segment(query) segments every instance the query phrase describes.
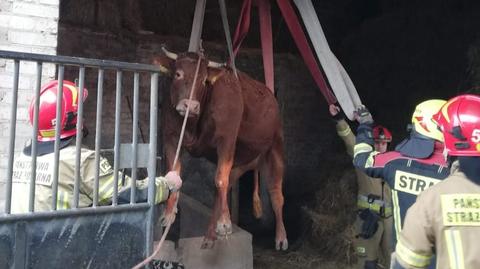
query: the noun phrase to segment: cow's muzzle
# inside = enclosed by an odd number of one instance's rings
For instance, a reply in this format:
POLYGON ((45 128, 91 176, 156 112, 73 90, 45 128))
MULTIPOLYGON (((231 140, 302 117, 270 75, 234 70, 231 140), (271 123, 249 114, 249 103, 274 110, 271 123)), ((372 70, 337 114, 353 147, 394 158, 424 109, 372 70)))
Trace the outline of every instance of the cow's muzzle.
POLYGON ((181 99, 176 106, 176 109, 179 114, 183 116, 185 115, 188 108, 189 108, 189 117, 194 117, 199 115, 200 111, 200 103, 197 101, 195 100, 181 99))

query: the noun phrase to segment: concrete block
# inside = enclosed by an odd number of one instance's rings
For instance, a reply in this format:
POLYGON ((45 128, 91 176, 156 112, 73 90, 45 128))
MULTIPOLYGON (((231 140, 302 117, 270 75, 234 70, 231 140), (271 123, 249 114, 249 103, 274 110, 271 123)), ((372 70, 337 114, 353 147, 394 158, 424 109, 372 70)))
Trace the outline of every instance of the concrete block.
POLYGON ((21 16, 10 14, 0 14, 0 25, 2 25, 11 29, 28 30, 26 31, 31 30, 35 29, 35 28, 37 21, 35 18, 26 16, 21 16))
MULTIPOLYGON (((175 244, 174 242, 169 240, 164 240, 163 245, 162 244, 161 249, 154 259, 165 261, 176 262, 178 262, 178 258, 177 251, 175 248, 175 244)), ((154 243, 154 248, 155 250, 159 242, 157 241, 155 242, 154 243)))
POLYGON ((222 240, 217 240, 214 247, 211 249, 200 249, 204 237, 185 238, 181 239, 180 238, 178 251, 180 256, 180 261, 184 264, 186 268, 207 269, 249 269, 253 268, 252 238, 250 234, 244 231, 235 231, 228 239, 222 240))
POLYGON ((252 238, 251 234, 235 225, 233 225, 233 233, 226 238, 217 240, 212 249, 200 249, 203 240, 203 236, 206 231, 211 214, 211 210, 186 194, 182 193, 179 200, 180 234, 179 247, 177 252, 180 257, 180 261, 188 268, 205 269, 219 269, 223 268, 227 269, 248 269, 253 268, 253 261, 252 238))
POLYGON ((59 0, 39 0, 40 5, 41 4, 44 4, 58 6, 59 4, 59 0))
POLYGON ((59 6, 54 6, 44 5, 33 3, 20 2, 14 1, 16 2, 13 2, 12 12, 16 14, 21 14, 39 17, 50 18, 58 19, 59 13, 59 6))
POLYGON ((57 45, 57 35, 53 34, 45 33, 35 33, 20 31, 10 30, 8 33, 8 41, 16 44, 31 45, 35 46, 56 47, 57 45))

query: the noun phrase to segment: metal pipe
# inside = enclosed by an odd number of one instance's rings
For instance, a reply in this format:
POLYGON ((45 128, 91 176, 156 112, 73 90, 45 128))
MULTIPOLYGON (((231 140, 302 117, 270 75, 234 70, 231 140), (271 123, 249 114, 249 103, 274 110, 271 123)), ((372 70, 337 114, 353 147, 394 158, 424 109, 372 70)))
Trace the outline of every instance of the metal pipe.
POLYGON ((122 205, 118 205, 114 207, 107 206, 92 208, 94 207, 81 208, 74 210, 45 211, 36 212, 20 214, 3 215, 1 218, 2 224, 9 222, 20 221, 31 221, 45 219, 57 219, 63 217, 83 216, 87 215, 91 215, 101 213, 112 213, 119 212, 138 211, 143 210, 147 211, 150 206, 146 203, 138 203, 133 205, 128 204, 122 205))
POLYGON ((122 85, 122 70, 117 70, 116 77, 116 91, 115 114, 115 119, 114 150, 114 183, 113 190, 112 205, 117 205, 118 187, 118 174, 120 159, 120 131, 121 109, 122 85))
POLYGON ((14 69, 13 88, 12 99, 10 128, 10 132, 8 154, 7 177, 5 193, 6 200, 5 203, 5 213, 10 215, 11 211, 11 198, 12 188, 13 166, 14 157, 15 141, 16 126, 17 110, 18 92, 19 72, 19 60, 14 60, 14 69))
POLYGON ((132 149, 132 173, 131 188, 131 192, 130 203, 135 203, 136 197, 136 191, 137 169, 137 159, 138 137, 138 131, 139 97, 139 73, 135 71, 134 76, 134 93, 133 106, 132 141, 133 148, 132 149))
POLYGON ((40 93, 41 85, 42 67, 42 63, 37 62, 37 71, 35 91, 35 97, 33 125, 33 131, 31 143, 31 177, 30 182, 29 203, 29 207, 28 211, 33 213, 34 209, 35 199, 36 177, 37 157, 37 145, 38 127, 39 109, 40 93))
POLYGON ((74 191, 73 204, 73 208, 78 208, 79 200, 80 178, 81 170, 80 172, 81 164, 81 153, 82 141, 83 133, 82 135, 83 125, 83 103, 85 75, 85 67, 81 66, 79 70, 79 81, 78 90, 79 90, 77 99, 78 107, 77 113, 76 138, 76 145, 75 168, 74 191))
POLYGON ((64 66, 59 64, 58 69, 58 87, 57 92, 56 115, 55 133, 54 152, 54 167, 53 172, 52 195, 52 210, 56 210, 57 208, 58 185, 59 169, 60 141, 61 124, 62 120, 61 117, 63 98, 63 92, 64 66))
POLYGON ((156 159, 157 147, 157 130, 158 96, 158 73, 152 73, 151 76, 150 115, 150 122, 149 153, 148 176, 148 203, 150 207, 149 210, 147 219, 146 244, 146 250, 147 256, 151 254, 153 249, 153 232, 155 208, 155 189, 156 165, 157 157, 156 159))
POLYGON ((131 63, 115 61, 95 59, 90 59, 78 57, 74 57, 53 55, 46 55, 30 53, 16 52, 0 50, 0 58, 19 60, 30 61, 39 61, 45 63, 52 63, 59 64, 65 66, 77 66, 82 65, 86 67, 100 68, 105 69, 112 69, 116 70, 119 69, 133 71, 156 72, 161 72, 160 67, 152 65, 135 63, 131 63))
POLYGON ((98 204, 99 180, 100 158, 101 160, 100 151, 101 145, 102 123, 103 101, 103 90, 104 72, 103 68, 98 70, 97 93, 97 100, 96 123, 95 146, 95 172, 93 200, 93 207, 96 207, 98 204))

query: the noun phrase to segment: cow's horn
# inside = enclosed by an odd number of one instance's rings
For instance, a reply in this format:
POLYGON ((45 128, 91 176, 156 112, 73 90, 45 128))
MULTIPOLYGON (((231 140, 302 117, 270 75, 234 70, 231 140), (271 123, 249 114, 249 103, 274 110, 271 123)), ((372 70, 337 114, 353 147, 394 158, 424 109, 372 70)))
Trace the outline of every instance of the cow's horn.
POLYGON ((178 57, 179 56, 175 53, 169 51, 164 47, 161 48, 163 52, 164 52, 167 57, 173 60, 176 60, 178 57))
POLYGON ((220 63, 212 61, 209 60, 208 63, 208 67, 219 68, 221 68, 225 66, 225 64, 224 63, 220 63))

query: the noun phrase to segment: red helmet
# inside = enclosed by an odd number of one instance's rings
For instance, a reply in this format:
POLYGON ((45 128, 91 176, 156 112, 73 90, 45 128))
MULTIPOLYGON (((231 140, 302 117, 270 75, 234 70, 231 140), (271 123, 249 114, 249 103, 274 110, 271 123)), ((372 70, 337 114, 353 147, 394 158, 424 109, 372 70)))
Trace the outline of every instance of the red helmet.
POLYGON ((386 128, 380 125, 378 125, 373 128, 373 137, 375 142, 386 142, 388 143, 392 141, 392 136, 390 131, 386 128))
MULTIPOLYGON (((55 140, 56 103, 57 99, 58 80, 54 80, 42 86, 40 93, 38 127, 37 141, 51 141, 55 140)), ((63 94, 61 122, 61 129, 60 138, 66 138, 76 135, 77 111, 79 90, 72 81, 63 80, 63 94)), ((32 100, 29 109, 29 119, 31 124, 33 125, 34 108, 35 100, 32 100)), ((83 100, 85 100, 88 94, 87 88, 83 90, 83 100)))
POLYGON ((442 131, 445 141, 445 146, 449 155, 456 156, 480 156, 480 96, 466 94, 468 95, 461 95, 453 98, 448 101, 433 118, 434 120, 442 131))

